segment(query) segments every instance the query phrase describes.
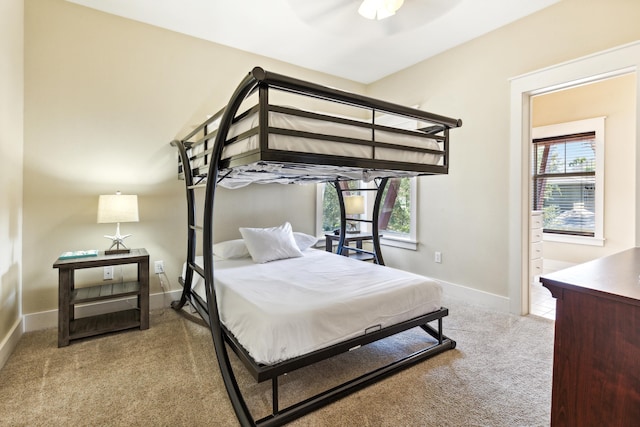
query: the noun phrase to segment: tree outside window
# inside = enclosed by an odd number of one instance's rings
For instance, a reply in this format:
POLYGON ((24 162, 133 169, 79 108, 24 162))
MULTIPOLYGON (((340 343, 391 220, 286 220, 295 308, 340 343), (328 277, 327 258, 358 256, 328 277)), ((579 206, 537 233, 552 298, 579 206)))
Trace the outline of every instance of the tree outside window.
POLYGON ((380 232, 384 234, 409 235, 411 231, 411 197, 410 178, 393 178, 389 180, 382 199, 379 226, 380 232))

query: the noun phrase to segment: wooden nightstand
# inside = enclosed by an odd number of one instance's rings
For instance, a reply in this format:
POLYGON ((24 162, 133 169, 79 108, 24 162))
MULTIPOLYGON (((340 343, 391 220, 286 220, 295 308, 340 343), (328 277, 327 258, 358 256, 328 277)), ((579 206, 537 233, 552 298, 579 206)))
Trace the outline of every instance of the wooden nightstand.
MULTIPOLYGON (((345 236, 345 245, 348 246, 350 242, 355 242, 355 248, 361 250, 363 249, 363 241, 372 241, 374 237, 370 234, 364 234, 358 233, 351 234, 347 233, 345 236)), ((369 251, 357 252, 346 247, 343 250, 343 255, 366 261, 373 260, 374 256, 369 251)), ((333 252, 333 243, 339 241, 340 235, 332 233, 325 233, 325 248, 327 252, 333 252)))
POLYGON ((53 268, 59 269, 59 302, 58 325, 58 347, 68 346, 71 340, 133 328, 148 329, 149 325, 149 255, 145 249, 132 249, 130 253, 122 254, 106 255, 102 251, 96 256, 83 258, 59 259, 53 264, 53 268), (75 290, 75 270, 120 265, 137 263, 137 281, 120 283, 108 283, 82 287, 75 290), (75 305, 78 304, 126 297, 137 296, 138 303, 136 308, 80 318, 75 318, 75 305))

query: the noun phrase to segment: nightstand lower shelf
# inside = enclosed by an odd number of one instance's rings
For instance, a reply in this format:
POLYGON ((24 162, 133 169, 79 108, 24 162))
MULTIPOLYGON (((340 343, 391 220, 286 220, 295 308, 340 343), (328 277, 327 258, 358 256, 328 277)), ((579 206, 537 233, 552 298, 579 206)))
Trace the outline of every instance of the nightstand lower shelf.
POLYGON ((69 328, 69 339, 77 339, 112 332, 135 328, 139 328, 141 324, 140 319, 140 309, 130 309, 122 311, 108 313, 71 320, 69 328))
POLYGON ((102 300, 139 295, 141 287, 139 282, 125 282, 126 283, 103 284, 105 285, 92 286, 74 289, 71 296, 71 304, 77 304, 91 302, 102 300))

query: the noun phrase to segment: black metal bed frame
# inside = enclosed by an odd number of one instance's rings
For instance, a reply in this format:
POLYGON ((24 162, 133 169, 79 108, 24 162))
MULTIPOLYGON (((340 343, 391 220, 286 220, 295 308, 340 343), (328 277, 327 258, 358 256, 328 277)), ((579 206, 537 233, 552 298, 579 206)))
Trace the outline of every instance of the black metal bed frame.
MULTIPOLYGON (((412 170, 424 174, 443 174, 448 172, 448 128, 461 126, 461 121, 334 89, 266 71, 256 66, 243 80, 234 92, 228 105, 181 140, 172 141, 180 156, 180 175, 184 178, 187 191, 188 223, 187 269, 184 277, 179 279, 184 288, 181 299, 172 303, 174 309, 179 310, 189 301, 209 326, 224 384, 239 422, 243 426, 259 425, 264 426, 282 425, 423 360, 455 347, 456 343, 442 333, 442 321, 449 311, 445 308, 274 365, 258 365, 221 322, 214 290, 213 233, 213 210, 216 187, 221 179, 220 170, 257 161, 272 161, 317 164, 363 168, 400 169, 398 162, 384 162, 333 156, 308 155, 303 153, 274 152, 266 147, 268 133, 289 133, 293 131, 272 128, 267 125, 269 112, 282 108, 268 104, 268 90, 274 89, 370 109, 374 113, 379 110, 437 124, 421 131, 428 137, 444 143, 444 162, 440 165, 414 165, 412 170), (419 326, 437 342, 396 361, 286 408, 279 408, 278 395, 278 377, 284 374, 358 347, 410 329, 419 326), (260 135, 260 150, 237 159, 221 160, 224 146, 235 141, 227 138, 230 127, 238 118, 237 112, 245 98, 259 90, 259 127, 249 131, 260 135), (272 414, 259 420, 254 420, 236 380, 226 348, 228 344, 258 382, 272 380, 272 414), (198 188, 205 188, 203 227, 196 225, 196 198, 194 192, 198 188), (194 272, 204 278, 206 301, 191 290, 194 272), (196 264, 197 232, 202 232, 202 249, 204 268, 196 264), (195 144, 204 144, 204 150, 194 156, 189 151, 195 144), (191 169, 191 162, 197 158, 204 159, 204 167, 191 169), (207 127, 221 117, 219 128, 209 133, 207 127), (189 140, 200 133, 204 136, 195 142, 189 140), (430 322, 437 322, 437 328, 431 327, 430 322), (215 139, 214 146, 209 146, 210 139, 215 139)), ((381 195, 388 179, 384 178, 379 183, 373 220, 373 254, 377 263, 383 264, 376 225, 381 195)), ((337 175, 334 185, 338 191, 341 210, 341 235, 338 252, 343 252, 346 226, 344 206, 338 181, 346 179, 337 175)), ((295 115, 301 114, 336 121, 384 130, 391 130, 380 125, 355 122, 345 119, 294 110, 295 115)), ((383 144, 333 136, 320 136, 313 134, 314 139, 371 145, 372 149, 383 144)), ((426 149, 415 149, 419 151, 434 152, 426 149)), ((247 137, 246 133, 237 138, 247 137)))

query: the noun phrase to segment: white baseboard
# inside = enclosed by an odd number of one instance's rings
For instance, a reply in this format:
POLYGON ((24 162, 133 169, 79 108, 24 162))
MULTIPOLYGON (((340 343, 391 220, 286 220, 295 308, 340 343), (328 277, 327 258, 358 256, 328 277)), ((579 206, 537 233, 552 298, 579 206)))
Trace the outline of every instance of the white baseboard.
POLYGON ((458 301, 494 310, 501 312, 508 313, 510 301, 508 297, 501 296, 460 285, 440 280, 436 280, 442 285, 444 295, 458 301))
POLYGON ((15 348, 19 340, 23 333, 23 324, 22 319, 18 319, 14 324, 7 335, 0 344, 0 370, 4 366, 7 361, 15 348))
MULTIPOLYGON (((105 301, 82 305, 76 307, 76 316, 83 317, 131 308, 137 306, 136 297, 109 301, 105 301)), ((23 315, 24 332, 27 332, 57 327, 58 319, 58 309, 41 312, 28 314, 23 315)), ((151 310, 156 309, 169 307, 171 302, 180 298, 183 289, 169 291, 164 293, 156 293, 150 295, 149 304, 151 310)))

